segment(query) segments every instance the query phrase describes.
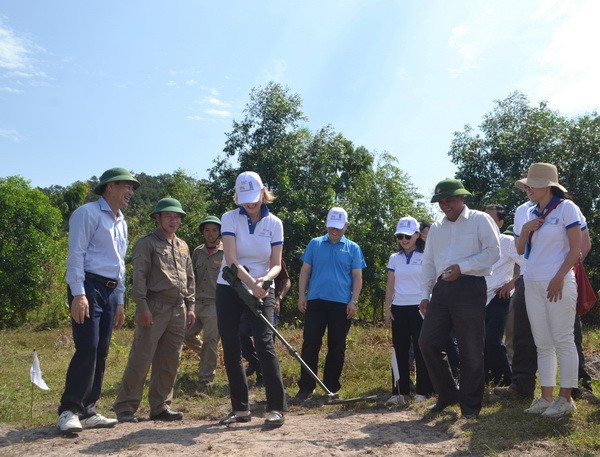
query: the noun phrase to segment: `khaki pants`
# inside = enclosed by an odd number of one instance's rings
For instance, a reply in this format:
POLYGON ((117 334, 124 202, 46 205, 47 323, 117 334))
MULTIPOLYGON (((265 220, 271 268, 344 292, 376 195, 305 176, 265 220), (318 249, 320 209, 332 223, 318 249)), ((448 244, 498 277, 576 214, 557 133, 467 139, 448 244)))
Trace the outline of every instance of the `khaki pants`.
POLYGON ((129 412, 135 413, 140 405, 145 380, 151 364, 152 368, 148 397, 151 417, 161 413, 171 403, 174 385, 179 365, 182 345, 185 336, 186 316, 186 307, 182 304, 176 306, 149 300, 148 305, 153 317, 153 324, 149 327, 136 326, 134 337, 127 364, 121 383, 118 395, 114 404, 114 413, 129 412))
POLYGON ((214 380, 217 363, 217 354, 219 337, 216 310, 215 304, 213 300, 201 299, 196 305, 196 320, 194 325, 186 330, 185 339, 185 344, 199 356, 199 382, 210 382, 214 380), (200 332, 203 332, 203 339, 199 337, 200 332))

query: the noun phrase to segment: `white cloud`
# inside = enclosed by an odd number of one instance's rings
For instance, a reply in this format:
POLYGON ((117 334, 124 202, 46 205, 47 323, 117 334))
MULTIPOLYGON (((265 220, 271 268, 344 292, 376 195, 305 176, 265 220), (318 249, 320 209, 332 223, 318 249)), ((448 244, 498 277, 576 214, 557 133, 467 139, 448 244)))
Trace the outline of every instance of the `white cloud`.
POLYGON ((189 79, 185 81, 184 84, 189 85, 187 86, 196 85, 197 83, 197 81, 193 79, 189 79))
POLYGON ((177 82, 176 82, 172 80, 171 80, 167 82, 167 86, 172 87, 176 87, 178 86, 177 82))
POLYGON ((19 89, 17 89, 10 87, 6 87, 6 86, 4 87, 0 87, 0 92, 7 93, 19 94, 23 93, 23 91, 19 89))
POLYGON ((268 80, 278 82, 284 81, 288 66, 286 61, 282 59, 276 59, 272 62, 272 66, 265 73, 265 79, 268 80))
POLYGON ((600 80, 600 61, 597 57, 597 44, 600 40, 600 30, 596 22, 600 15, 600 3, 595 0, 569 1, 569 8, 565 8, 561 5, 556 5, 556 10, 547 8, 538 12, 537 19, 547 22, 550 29, 550 40, 534 57, 540 67, 540 74, 530 82, 534 97, 539 100, 548 100, 553 108, 565 111, 571 115, 600 108, 600 92, 597 85, 600 80))
POLYGON ((27 42, 23 39, 19 37, 10 29, 2 23, 0 18, 0 68, 7 70, 24 70, 30 67, 29 58, 29 47, 27 42))
POLYGON ((232 106, 228 103, 226 103, 216 98, 210 98, 209 103, 211 105, 222 107, 224 108, 232 106))
POLYGON ((16 143, 20 142, 22 140, 22 136, 21 135, 18 131, 14 129, 0 128, 0 138, 4 138, 12 141, 16 143))
POLYGON ((226 110, 222 110, 210 109, 210 108, 205 110, 206 113, 212 116, 222 118, 227 118, 232 117, 232 115, 230 111, 226 110))

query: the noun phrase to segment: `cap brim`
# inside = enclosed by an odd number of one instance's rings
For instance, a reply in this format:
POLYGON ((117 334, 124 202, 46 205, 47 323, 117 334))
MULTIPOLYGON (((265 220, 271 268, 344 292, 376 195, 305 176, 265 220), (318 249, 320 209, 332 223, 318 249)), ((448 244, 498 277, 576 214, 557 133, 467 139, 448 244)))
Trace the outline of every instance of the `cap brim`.
POLYGON ((333 222, 329 222, 331 223, 327 223, 327 228, 333 228, 340 229, 340 230, 344 228, 346 224, 345 223, 333 222))
POLYGON ((451 194, 452 195, 442 193, 434 195, 431 200, 431 203, 439 202, 442 198, 447 198, 457 196, 472 196, 472 194, 468 191, 463 189, 459 189, 451 194))
POLYGON ((262 189, 261 190, 252 192, 247 192, 243 194, 238 194, 237 201, 238 199, 238 204, 249 204, 256 203, 259 201, 262 189))
POLYGON ((395 235, 399 235, 400 234, 412 236, 413 235, 416 233, 418 233, 418 231, 413 231, 407 230, 409 231, 403 230, 405 231, 400 230, 402 231, 397 231, 396 230, 395 235))

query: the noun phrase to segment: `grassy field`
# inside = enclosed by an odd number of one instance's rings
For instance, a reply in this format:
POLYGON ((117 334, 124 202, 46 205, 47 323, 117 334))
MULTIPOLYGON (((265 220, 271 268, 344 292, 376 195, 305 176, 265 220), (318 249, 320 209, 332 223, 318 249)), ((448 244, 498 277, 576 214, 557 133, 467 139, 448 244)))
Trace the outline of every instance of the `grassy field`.
MULTIPOLYGON (((37 331, 27 328, 0 332, 0 423, 27 427, 54 425, 56 420, 56 410, 62 391, 66 369, 73 350, 69 326, 53 330, 37 331), (44 379, 52 390, 43 391, 34 386, 32 403, 32 390, 28 375, 34 347, 38 352, 44 379)), ((527 450, 535 442, 548 439, 559 452, 553 455, 571 455, 590 456, 600 454, 600 407, 595 397, 578 401, 575 416, 565 419, 551 420, 522 413, 528 402, 501 402, 487 390, 480 419, 457 426, 454 420, 460 413, 458 407, 450 407, 450 414, 440 415, 436 423, 445 432, 464 435, 470 442, 470 448, 479 454, 492 455, 511 449, 527 450)), ((384 329, 354 326, 349 334, 346 364, 342 380, 341 398, 375 394, 379 397, 377 403, 357 403, 348 405, 322 406, 317 402, 307 407, 291 406, 289 415, 295 412, 318 414, 338 409, 364 411, 383 408, 383 403, 390 394, 390 332, 384 329)), ((196 373, 197 365, 192 352, 184 351, 180 372, 176 386, 173 408, 185 412, 187 419, 217 419, 230 409, 226 378, 221 362, 216 379, 216 387, 210 395, 196 395, 196 373)), ((114 334, 108 362, 100 411, 108 415, 126 362, 132 336, 132 330, 120 330, 114 334)), ((299 363, 288 354, 282 344, 277 342, 287 394, 294 395, 299 374, 299 363)), ((600 352, 600 330, 586 331, 584 346, 591 353, 600 352)), ((298 351, 301 346, 301 330, 285 329, 282 334, 298 351)), ((258 403, 254 408, 260 408, 260 402, 264 397, 264 389, 252 389, 251 394, 258 403)), ((421 404, 413 404, 409 407, 423 413, 433 400, 421 404)), ((145 398, 139 415, 148 414, 145 398)), ((595 381, 595 391, 600 393, 600 383, 595 381)))

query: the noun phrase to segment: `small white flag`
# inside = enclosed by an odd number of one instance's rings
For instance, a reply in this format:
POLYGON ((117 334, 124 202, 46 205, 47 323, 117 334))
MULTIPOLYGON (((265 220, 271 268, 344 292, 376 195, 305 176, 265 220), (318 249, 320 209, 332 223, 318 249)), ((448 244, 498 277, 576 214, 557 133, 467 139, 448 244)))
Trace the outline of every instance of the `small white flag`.
POLYGON ((399 377, 399 370, 397 362, 395 348, 392 347, 391 355, 392 357, 392 368, 394 380, 394 384, 398 383, 399 377))
POLYGON ((44 380, 43 380, 38 357, 36 350, 33 350, 33 361, 32 365, 30 369, 30 374, 31 382, 43 390, 49 390, 49 388, 44 380))

